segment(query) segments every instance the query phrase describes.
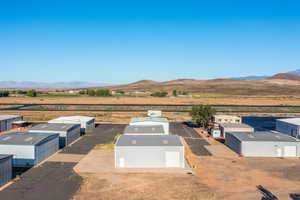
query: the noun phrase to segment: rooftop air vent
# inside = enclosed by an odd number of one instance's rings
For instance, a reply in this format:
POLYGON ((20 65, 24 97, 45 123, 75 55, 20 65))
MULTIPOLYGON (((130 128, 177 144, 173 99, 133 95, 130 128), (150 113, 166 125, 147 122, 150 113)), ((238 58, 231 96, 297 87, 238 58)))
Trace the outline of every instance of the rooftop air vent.
POLYGON ((163 144, 168 144, 168 140, 163 140, 163 144))
POLYGON ((8 136, 2 139, 2 140, 6 141, 7 140, 12 139, 10 138, 12 137, 8 136))
POLYGON ((32 141, 33 137, 29 137, 24 140, 25 141, 27 142, 32 141))

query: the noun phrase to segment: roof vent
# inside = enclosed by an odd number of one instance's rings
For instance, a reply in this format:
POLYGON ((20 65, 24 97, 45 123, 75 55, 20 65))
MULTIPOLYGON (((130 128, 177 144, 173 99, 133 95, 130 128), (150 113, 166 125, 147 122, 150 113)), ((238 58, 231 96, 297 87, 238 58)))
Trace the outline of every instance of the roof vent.
POLYGON ((132 144, 136 144, 138 142, 136 140, 132 140, 132 144))
POLYGON ((8 136, 2 139, 2 140, 6 141, 7 140, 12 139, 10 138, 12 137, 8 136))
POLYGON ((168 144, 168 140, 163 140, 163 144, 168 144))
POLYGON ((24 140, 25 141, 27 142, 32 141, 33 137, 29 137, 24 140))

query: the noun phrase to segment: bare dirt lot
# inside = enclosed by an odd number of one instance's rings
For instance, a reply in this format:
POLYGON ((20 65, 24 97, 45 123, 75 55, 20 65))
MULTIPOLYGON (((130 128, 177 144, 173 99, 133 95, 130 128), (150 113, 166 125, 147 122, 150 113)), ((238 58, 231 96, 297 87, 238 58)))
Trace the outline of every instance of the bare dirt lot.
MULTIPOLYGON (((74 197, 75 200, 92 199, 105 199, 144 200, 167 199, 196 200, 203 199, 248 200, 261 199, 261 194, 257 191, 256 186, 261 185, 277 196, 281 200, 292 200, 288 195, 300 193, 300 159, 260 158, 250 158, 240 157, 234 153, 230 153, 227 147, 211 138, 207 138, 205 134, 197 138, 191 128, 184 128, 178 124, 173 124, 171 129, 175 135, 177 133, 173 131, 179 130, 178 133, 188 141, 187 139, 198 140, 206 140, 206 142, 188 144, 189 147, 196 148, 196 144, 201 149, 205 149, 212 154, 207 155, 205 154, 196 155, 188 148, 187 157, 194 171, 193 175, 178 173, 179 174, 145 173, 116 173, 109 171, 98 173, 94 170, 93 173, 82 172, 78 172, 85 180, 77 194, 74 197), (224 153, 219 151, 226 151, 224 153)), ((93 164, 93 169, 99 169, 98 165, 102 165, 98 162, 93 164)), ((87 162, 84 166, 90 166, 87 162)))

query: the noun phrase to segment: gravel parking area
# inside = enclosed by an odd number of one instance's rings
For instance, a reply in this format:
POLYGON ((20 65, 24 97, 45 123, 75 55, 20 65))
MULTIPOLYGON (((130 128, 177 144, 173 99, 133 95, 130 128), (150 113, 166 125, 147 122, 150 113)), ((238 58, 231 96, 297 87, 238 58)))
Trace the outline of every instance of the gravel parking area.
POLYGON ((113 140, 116 135, 122 133, 125 127, 125 125, 110 124, 99 124, 95 129, 93 132, 85 134, 83 138, 79 141, 75 143, 71 146, 65 147, 62 151, 62 153, 77 154, 86 154, 92 149, 93 149, 96 144, 104 144, 109 143, 113 140))
POLYGON ((195 155, 200 156, 209 156, 213 155, 204 147, 211 145, 201 136, 192 128, 182 123, 170 123, 170 130, 171 134, 175 134, 180 136, 183 137, 186 142, 189 146, 191 150, 195 155))
POLYGON ((25 200, 64 200, 69 199, 78 191, 83 180, 78 174, 74 172, 73 168, 78 162, 80 157, 88 153, 96 144, 103 143, 110 143, 117 134, 121 132, 125 125, 100 125, 91 133, 89 133, 72 145, 63 149, 60 153, 56 154, 44 163, 39 166, 30 169, 21 175, 21 177, 12 184, 0 192, 0 199, 25 200), (54 156, 55 157, 60 159, 67 156, 66 154, 70 154, 68 162, 55 162, 54 156), (76 158, 71 162, 70 158, 76 158))

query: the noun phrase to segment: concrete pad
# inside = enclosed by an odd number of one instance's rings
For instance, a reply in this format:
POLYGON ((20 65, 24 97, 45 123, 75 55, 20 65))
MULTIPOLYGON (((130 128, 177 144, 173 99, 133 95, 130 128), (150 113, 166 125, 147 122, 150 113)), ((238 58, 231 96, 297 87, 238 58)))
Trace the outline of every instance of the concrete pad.
POLYGON ((68 154, 58 153, 50 157, 47 161, 48 162, 76 162, 78 163, 83 157, 84 159, 84 155, 76 154, 68 154))
POLYGON ((222 144, 217 144, 206 146, 205 147, 213 156, 220 157, 239 157, 239 155, 230 149, 226 146, 222 144))
POLYGON ((114 163, 114 151, 112 150, 92 150, 89 154, 84 157, 74 168, 74 172, 75 171, 80 174, 81 173, 170 173, 177 173, 181 174, 192 173, 191 169, 189 168, 159 168, 155 169, 151 168, 132 168, 116 169, 114 163))

